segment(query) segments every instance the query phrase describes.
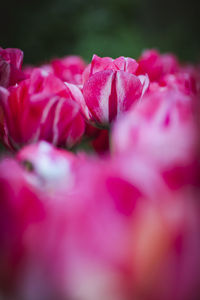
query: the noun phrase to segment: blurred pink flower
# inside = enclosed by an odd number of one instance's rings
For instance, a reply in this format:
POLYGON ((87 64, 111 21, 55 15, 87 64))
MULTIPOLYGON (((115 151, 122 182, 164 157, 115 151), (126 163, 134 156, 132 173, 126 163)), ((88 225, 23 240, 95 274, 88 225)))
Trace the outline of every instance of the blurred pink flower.
POLYGON ((133 156, 139 154, 144 156, 157 165, 159 170, 166 171, 165 175, 175 175, 172 180, 175 186, 177 176, 183 176, 183 185, 187 180, 192 180, 196 177, 197 163, 197 131, 194 114, 195 100, 177 90, 172 90, 156 90, 149 93, 137 107, 122 117, 115 125, 111 137, 111 143, 112 153, 125 155, 129 154, 133 156))
MULTIPOLYGON (((195 202, 191 194, 173 193, 168 190, 154 166, 140 155, 123 157, 106 158, 100 160, 93 157, 77 158, 67 152, 54 149, 51 145, 42 142, 36 145, 26 147, 19 153, 18 158, 21 162, 30 162, 34 168, 28 172, 14 162, 3 161, 0 165, 0 186, 2 211, 4 218, 0 218, 1 228, 2 262, 6 276, 0 283, 9 286, 9 295, 17 299, 40 300, 57 299, 77 299, 85 300, 96 299, 123 300, 139 298, 143 300, 150 299, 162 300, 170 299, 175 295, 178 300, 193 299, 199 292, 199 203, 195 202), (43 189, 32 182, 31 176, 43 181, 43 189), (57 193, 62 185, 62 194, 50 193, 51 185, 57 193), (69 165, 66 169, 64 161, 68 161, 69 165), (68 185, 71 176, 74 182, 68 185), (3 232, 13 232, 7 236, 3 232), (14 172, 9 176, 11 167, 14 172), (18 248, 17 260, 15 254, 18 248), (66 183, 64 188, 63 177, 66 183), (12 267, 16 272, 11 272, 12 267), (16 259, 14 264, 12 257, 16 259)), ((8 291, 2 288, 2 292, 5 300, 8 291)))
MULTIPOLYGON (((39 68, 49 73, 53 74, 57 77, 64 82, 67 82, 72 84, 81 85, 82 83, 82 74, 86 67, 86 64, 82 58, 78 56, 65 56, 67 57, 60 58, 56 58, 52 59, 49 63, 40 65, 39 68)), ((28 66, 28 65, 23 68, 24 73, 29 77, 34 69, 34 66, 28 66)))
MULTIPOLYGON (((6 300, 8 295, 13 292, 14 287, 16 287, 17 280, 20 278, 23 267, 23 263, 26 255, 26 247, 24 241, 24 234, 31 224, 39 222, 45 218, 45 212, 43 206, 38 197, 36 190, 28 182, 23 170, 15 160, 10 158, 8 159, 4 159, 0 164, 0 192, 1 196, 0 201, 0 276, 0 283, 1 295, 5 293, 5 298, 6 300)), ((17 294, 14 294, 14 298, 16 299, 17 294)))
POLYGON ((41 141, 35 144, 29 145, 23 148, 18 152, 16 157, 19 162, 25 167, 24 171, 27 175, 30 183, 39 190, 40 193, 44 193, 50 197, 55 197, 59 199, 73 183, 74 177, 74 171, 79 161, 78 157, 72 153, 64 150, 54 148, 52 145, 44 141, 41 141))
POLYGON ((165 54, 161 55, 157 50, 151 49, 152 50, 148 50, 144 51, 138 60, 138 63, 137 74, 148 74, 150 81, 154 81, 159 82, 162 78, 164 75, 176 73, 179 69, 179 64, 176 57, 172 54, 165 54))
POLYGON ((66 56, 66 57, 58 59, 58 58, 52 60, 50 64, 54 73, 54 75, 61 79, 63 81, 70 83, 79 85, 82 84, 82 74, 86 66, 86 64, 81 57, 77 56, 66 56))

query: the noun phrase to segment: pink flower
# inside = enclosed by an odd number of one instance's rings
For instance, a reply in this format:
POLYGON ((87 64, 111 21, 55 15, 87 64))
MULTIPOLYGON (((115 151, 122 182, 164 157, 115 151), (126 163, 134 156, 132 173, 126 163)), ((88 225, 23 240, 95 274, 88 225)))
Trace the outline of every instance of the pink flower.
POLYGON ((74 169, 74 157, 67 152, 56 150, 52 146, 42 142, 37 145, 28 146, 17 156, 20 161, 26 160, 31 162, 35 170, 28 172, 14 162, 3 161, 0 165, 0 175, 1 211, 4 217, 0 219, 1 254, 0 258, 3 274, 1 283, 1 292, 6 298, 5 281, 9 287, 9 296, 15 299, 49 299, 49 295, 55 299, 113 299, 125 300, 138 298, 144 300, 154 299, 158 300, 171 299, 175 295, 177 300, 190 299, 199 294, 199 204, 193 196, 185 191, 173 194, 162 184, 162 180, 152 164, 139 155, 132 157, 117 157, 100 160, 92 157, 79 161, 74 169), (47 186, 47 182, 51 182, 52 173, 55 181, 55 185, 59 186, 66 174, 74 177, 73 184, 68 185, 68 180, 62 194, 52 194, 51 185, 47 186), (44 190, 33 184, 32 175, 44 181, 44 190), (61 158, 69 162, 70 168, 62 168, 59 162, 61 158), (47 165, 49 172, 45 173, 41 166, 42 161, 48 161, 47 165), (56 164, 59 170, 66 170, 59 173, 56 169, 56 164), (10 175, 11 167, 14 172, 10 175), (32 292, 37 289, 37 294, 32 292))
POLYGON ((51 66, 53 70, 55 76, 56 76, 62 80, 73 84, 82 84, 82 74, 86 66, 86 65, 82 58, 78 56, 66 56, 66 57, 59 59, 53 59, 51 62, 51 66))
POLYGON ((178 90, 187 95, 195 95, 199 94, 199 71, 197 66, 191 65, 180 65, 177 60, 175 56, 171 54, 165 54, 161 55, 158 51, 154 50, 145 50, 141 56, 138 61, 139 66, 136 72, 139 75, 144 74, 148 74, 151 82, 150 83, 148 91, 154 91, 160 88, 164 89, 162 88, 178 90))
POLYGON ((1 108, 3 112, 5 134, 4 135, 4 141, 7 146, 16 149, 20 148, 22 145, 35 142, 42 139, 46 140, 56 145, 64 145, 71 148, 75 143, 79 141, 84 131, 84 121, 81 115, 79 106, 71 97, 64 83, 52 74, 48 74, 43 70, 35 69, 32 73, 30 78, 21 82, 18 86, 13 87, 8 90, 1 88, 0 98, 1 108))
MULTIPOLYGON (((0 252, 0 294, 5 296, 4 300, 7 299, 6 295, 13 292, 13 288, 16 287, 17 278, 18 280, 21 276, 22 266, 26 256, 25 235, 26 230, 33 224, 40 222, 44 219, 45 215, 44 207, 40 201, 36 191, 28 182, 23 170, 14 159, 4 159, 0 164, 0 195, 1 193, 0 202, 0 245, 1 243, 0 252)), ((14 293, 14 298, 17 296, 14 293)))
POLYGON ((189 65, 181 67, 173 55, 161 55, 154 50, 146 51, 137 62, 133 59, 122 57, 115 59, 108 57, 101 58, 95 55, 87 68, 80 57, 69 57, 54 60, 49 64, 36 68, 29 67, 23 71, 27 78, 20 82, 17 73, 21 67, 21 54, 15 49, 0 50, 0 72, 4 73, 3 84, 0 88, 0 138, 11 150, 21 149, 13 158, 3 158, 0 163, 0 298, 7 299, 47 300, 51 299, 110 300, 170 300, 191 300, 200 298, 200 258, 199 253, 200 243, 199 164, 198 117, 200 105, 198 99, 200 91, 198 68, 189 65), (84 152, 73 153, 63 149, 57 149, 53 145, 72 147, 84 135, 86 139, 100 155, 88 154, 84 152), (104 128, 112 122, 110 131, 104 128), (87 121, 86 130, 83 115, 87 121))
POLYGON ((177 299, 191 299, 199 293, 199 266, 200 260, 198 252, 199 244, 199 205, 193 195, 186 190, 173 193, 168 190, 152 163, 144 160, 142 156, 136 154, 135 157, 116 157, 112 160, 92 161, 82 165, 78 172, 79 182, 75 193, 71 194, 73 203, 80 203, 70 215, 74 215, 74 225, 72 230, 70 259, 69 280, 70 284, 68 288, 73 299, 80 295, 85 295, 84 299, 154 299, 158 300, 169 299, 175 295, 177 299))
POLYGON ((61 295, 62 291, 59 281, 61 277, 64 283, 63 265, 68 259, 68 250, 63 257, 62 249, 69 244, 67 232, 69 231, 68 226, 70 223, 68 209, 73 206, 73 203, 67 203, 68 197, 67 193, 71 188, 73 181, 73 166, 75 162, 75 158, 73 154, 63 150, 58 150, 44 141, 34 145, 30 145, 22 149, 17 156, 17 160, 11 159, 4 159, 0 164, 0 245, 0 293, 4 299, 8 299, 7 297, 30 299, 48 299, 49 294, 55 295, 54 300, 57 294, 61 295), (32 295, 32 289, 37 289, 37 295, 32 295), (56 244, 54 238, 57 240, 56 244))
POLYGON ((67 151, 54 148, 52 145, 44 141, 37 142, 39 143, 29 145, 21 149, 18 153, 16 157, 21 164, 24 168, 24 172, 27 176, 29 178, 29 182, 36 188, 37 188, 40 194, 46 194, 50 198, 56 197, 57 200, 61 198, 68 188, 70 188, 73 183, 76 166, 80 163, 78 158, 72 153, 67 151))
POLYGON ((179 70, 179 65, 177 60, 175 56, 171 54, 167 54, 161 55, 158 51, 154 50, 145 50, 139 59, 138 62, 139 65, 137 70, 137 74, 148 74, 150 81, 155 81, 159 82, 165 74, 173 74, 179 70))
POLYGON ((174 186, 181 176, 182 185, 188 181, 195 180, 197 164, 196 162, 197 158, 196 147, 197 149, 197 131, 193 110, 196 101, 177 90, 163 90, 156 90, 148 93, 143 102, 132 111, 127 114, 116 123, 111 137, 112 137, 111 147, 114 154, 127 155, 128 153, 133 156, 138 153, 146 157, 152 162, 156 164, 159 170, 166 171, 166 176, 170 175, 174 186))
POLYGON ((7 87, 14 85, 20 81, 26 78, 26 77, 21 70, 22 63, 23 59, 23 52, 19 49, 12 48, 2 49, 0 46, 0 86, 7 87))
MULTIPOLYGON (((159 83, 159 87, 163 88, 168 89, 178 90, 184 94, 187 95, 191 96, 198 95, 198 85, 199 83, 197 77, 196 79, 193 73, 188 70, 183 68, 183 69, 178 72, 175 74, 168 74, 162 77, 162 78, 159 83)), ((153 85, 157 84, 155 83, 151 83, 150 86, 149 90, 151 91, 153 85)))
MULTIPOLYGON (((81 57, 77 56, 65 56, 67 57, 60 58, 56 58, 52 60, 47 64, 43 64, 39 66, 40 69, 52 74, 53 74, 61 80, 72 84, 81 85, 82 83, 82 74, 86 66, 86 64, 81 57)), ((25 66, 23 70, 29 77, 30 75, 34 69, 34 67, 32 66, 25 66)))
POLYGON ((83 75, 84 84, 83 87, 83 94, 86 106, 83 110, 87 118, 101 125, 105 125, 111 122, 123 112, 129 110, 131 106, 139 101, 146 90, 148 86, 148 76, 137 76, 135 75, 138 65, 134 59, 122 57, 113 60, 112 58, 108 57, 101 58, 95 55, 94 54, 91 64, 86 69, 83 75))

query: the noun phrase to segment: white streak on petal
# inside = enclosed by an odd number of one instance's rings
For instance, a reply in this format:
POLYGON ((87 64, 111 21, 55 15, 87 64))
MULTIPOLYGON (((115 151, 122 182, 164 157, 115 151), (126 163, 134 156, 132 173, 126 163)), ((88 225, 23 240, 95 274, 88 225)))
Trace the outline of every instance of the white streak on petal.
POLYGON ((121 73, 117 72, 116 77, 116 84, 117 100, 117 116, 120 116, 120 114, 123 109, 123 104, 125 96, 125 93, 123 85, 120 74, 121 73))
POLYGON ((112 89, 112 82, 114 74, 114 71, 109 77, 105 85, 104 84, 104 88, 102 88, 100 96, 99 105, 100 110, 98 110, 99 119, 106 123, 110 122, 109 121, 109 99, 112 89))
POLYGON ((58 141, 59 134, 58 123, 59 122, 61 109, 65 100, 63 97, 58 103, 56 107, 55 115, 53 125, 53 144, 56 145, 58 141))
POLYGON ((149 82, 150 83, 148 75, 147 74, 145 75, 139 75, 138 78, 140 81, 143 87, 142 92, 141 98, 142 98, 146 91, 149 86, 149 82))
POLYGON ((55 97, 51 99, 46 106, 43 112, 41 119, 41 124, 45 123, 46 120, 48 116, 50 110, 54 104, 57 100, 59 98, 55 97))
MULTIPOLYGON (((57 100, 59 98, 55 97, 51 99, 48 103, 43 111, 40 124, 42 124, 44 124, 48 116, 50 110, 54 104, 57 100)), ((29 143, 33 143, 37 142, 40 136, 40 133, 41 129, 40 125, 39 126, 35 134, 31 139, 29 142, 29 143)))

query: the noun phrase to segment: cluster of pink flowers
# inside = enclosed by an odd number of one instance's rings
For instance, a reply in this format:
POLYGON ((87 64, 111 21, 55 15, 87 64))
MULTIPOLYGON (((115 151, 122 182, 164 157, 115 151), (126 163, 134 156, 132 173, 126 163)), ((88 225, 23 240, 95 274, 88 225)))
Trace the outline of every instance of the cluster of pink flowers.
POLYGON ((200 170, 199 161, 200 141, 199 137, 200 95, 200 67, 193 65, 182 65, 174 55, 168 54, 162 55, 155 50, 146 50, 138 60, 125 57, 115 58, 94 56, 88 66, 81 57, 70 56, 36 67, 22 66, 23 52, 18 49, 0 49, 0 141, 8 150, 0 160, 0 299, 11 300, 76 300, 198 300, 200 296, 200 184, 199 180, 200 170))

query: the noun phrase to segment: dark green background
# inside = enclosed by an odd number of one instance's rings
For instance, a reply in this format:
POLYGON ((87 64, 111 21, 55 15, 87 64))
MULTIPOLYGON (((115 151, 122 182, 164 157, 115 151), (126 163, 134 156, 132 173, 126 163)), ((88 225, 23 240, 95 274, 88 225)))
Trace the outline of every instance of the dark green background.
POLYGON ((0 42, 2 47, 17 47, 22 49, 25 54, 24 63, 39 63, 47 60, 55 56, 63 56, 67 54, 78 54, 89 60, 93 53, 103 56, 111 56, 116 57, 122 55, 126 56, 137 57, 143 49, 152 47, 157 48, 163 52, 175 52, 181 60, 194 61, 200 60, 200 47, 199 38, 200 18, 199 14, 200 8, 200 1, 180 1, 170 0, 166 1, 150 0, 92 0, 20 0, 16 1, 4 0, 0 6, 1 15, 0 20, 0 42))

